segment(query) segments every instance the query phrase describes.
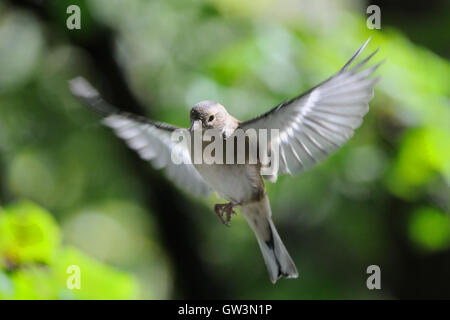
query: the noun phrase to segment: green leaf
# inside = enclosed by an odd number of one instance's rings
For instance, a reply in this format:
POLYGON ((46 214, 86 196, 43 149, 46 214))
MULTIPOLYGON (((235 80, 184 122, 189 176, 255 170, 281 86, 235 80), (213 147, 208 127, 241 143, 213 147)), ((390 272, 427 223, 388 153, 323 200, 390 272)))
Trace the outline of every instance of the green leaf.
POLYGON ((0 257, 2 257, 0 264, 7 265, 11 264, 16 266, 27 263, 33 263, 50 264, 60 243, 60 232, 55 220, 48 212, 31 202, 21 202, 4 209, 0 214, 0 257))
POLYGON ((58 285, 47 268, 40 266, 27 266, 27 267, 14 271, 11 276, 11 279, 14 285, 13 295, 12 298, 18 300, 31 300, 54 299, 58 299, 58 285))
POLYGON ((450 216, 436 209, 428 207, 424 207, 415 211, 411 217, 409 224, 409 235, 412 241, 422 248, 429 251, 443 250, 450 247, 450 216))
POLYGON ((430 126, 410 131, 404 138, 397 158, 392 168, 392 172, 387 179, 387 183, 390 190, 394 193, 404 198, 414 198, 416 194, 420 192, 421 188, 429 183, 432 179, 438 173, 450 181, 450 163, 448 159, 450 159, 450 133, 437 127, 430 126))
POLYGON ((60 287, 64 288, 60 293, 62 298, 67 298, 71 297, 75 299, 137 299, 139 291, 137 281, 131 276, 123 272, 118 271, 111 267, 100 263, 77 250, 73 248, 67 248, 60 252, 57 259, 53 270, 54 275, 58 282, 60 287), (79 267, 80 285, 80 289, 76 289, 70 290, 67 286, 67 282, 70 276, 75 274, 67 271, 70 266, 75 266, 79 267))

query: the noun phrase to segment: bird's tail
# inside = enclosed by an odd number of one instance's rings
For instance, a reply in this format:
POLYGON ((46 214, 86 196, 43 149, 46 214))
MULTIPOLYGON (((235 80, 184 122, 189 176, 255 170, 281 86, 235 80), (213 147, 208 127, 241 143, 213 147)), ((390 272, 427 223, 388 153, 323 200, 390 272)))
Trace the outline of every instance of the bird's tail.
POLYGON ((289 278, 298 278, 298 273, 296 267, 282 241, 275 227, 271 218, 271 211, 269 201, 266 195, 261 201, 248 204, 241 207, 241 211, 255 234, 268 270, 270 278, 273 284, 282 276, 289 278))

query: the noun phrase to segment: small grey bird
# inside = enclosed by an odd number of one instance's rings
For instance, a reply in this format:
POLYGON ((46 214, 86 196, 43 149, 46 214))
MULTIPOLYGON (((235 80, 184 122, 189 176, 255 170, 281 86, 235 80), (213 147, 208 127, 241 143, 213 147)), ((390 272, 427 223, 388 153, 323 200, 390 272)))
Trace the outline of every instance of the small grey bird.
POLYGON ((378 50, 374 52, 356 66, 350 68, 351 64, 365 48, 370 38, 335 75, 303 94, 279 105, 267 112, 253 119, 242 122, 231 116, 223 106, 214 101, 203 101, 196 104, 190 111, 191 126, 189 132, 212 128, 221 132, 224 140, 231 137, 237 129, 278 129, 280 133, 274 141, 269 140, 266 145, 269 152, 274 145, 278 145, 280 158, 278 171, 268 175, 261 175, 262 163, 253 164, 194 164, 189 148, 177 148, 177 154, 184 160, 182 164, 175 164, 171 159, 171 154, 176 146, 170 135, 179 128, 169 124, 153 121, 137 115, 121 112, 104 101, 96 90, 84 78, 77 78, 70 81, 71 92, 103 116, 103 123, 109 127, 145 160, 149 160, 157 168, 166 168, 167 174, 178 186, 198 195, 208 195, 211 190, 215 191, 230 203, 215 205, 215 212, 224 224, 228 225, 235 207, 239 207, 246 220, 255 234, 271 279, 273 284, 282 276, 289 278, 297 278, 298 274, 295 264, 283 244, 271 218, 272 214, 263 179, 275 182, 278 175, 287 173, 293 175, 307 170, 322 160, 349 140, 355 129, 361 125, 363 116, 368 112, 368 103, 373 96, 373 87, 379 78, 368 78, 382 63, 362 69, 378 50))

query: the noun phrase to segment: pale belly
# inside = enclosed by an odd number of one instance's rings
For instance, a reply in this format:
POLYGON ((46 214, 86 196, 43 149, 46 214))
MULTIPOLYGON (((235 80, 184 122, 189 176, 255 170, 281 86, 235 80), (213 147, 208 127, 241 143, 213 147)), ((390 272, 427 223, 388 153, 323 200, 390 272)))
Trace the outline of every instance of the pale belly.
POLYGON ((261 178, 259 174, 259 169, 255 166, 233 165, 222 165, 216 164, 210 165, 204 164, 194 165, 194 166, 209 186, 221 196, 229 201, 240 203, 244 203, 256 197, 259 193, 263 192, 263 186, 261 178))

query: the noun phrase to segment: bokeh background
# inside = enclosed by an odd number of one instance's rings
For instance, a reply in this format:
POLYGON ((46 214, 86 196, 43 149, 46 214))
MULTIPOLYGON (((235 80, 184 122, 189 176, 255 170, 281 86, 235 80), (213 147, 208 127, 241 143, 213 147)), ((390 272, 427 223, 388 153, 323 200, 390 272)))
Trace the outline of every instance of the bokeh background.
POLYGON ((450 3, 446 1, 383 1, 267 0, 251 1, 229 0, 78 0, 1 0, 0 11, 0 299, 158 299, 183 298, 284 299, 361 299, 450 298, 450 30, 450 3), (381 47, 373 62, 387 60, 377 73, 382 76, 362 127, 341 150, 313 170, 295 178, 282 176, 275 185, 267 183, 276 225, 300 272, 298 280, 283 280, 271 285, 256 240, 241 216, 234 216, 231 228, 223 227, 211 209, 218 199, 198 200, 176 188, 162 173, 139 159, 70 94, 66 81, 81 74, 95 84, 107 99, 121 109, 182 126, 188 126, 188 112, 194 103, 208 99, 220 101, 239 119, 248 119, 306 90, 336 72, 369 36, 373 36, 365 55, 381 47), (81 6, 81 30, 66 29, 67 8, 71 3, 81 6), (380 265, 382 290, 366 289, 366 267, 380 265), (366 8, 371 3, 381 7, 381 30, 368 30, 366 8), (81 267, 81 289, 69 290, 66 285, 68 265, 81 267))

